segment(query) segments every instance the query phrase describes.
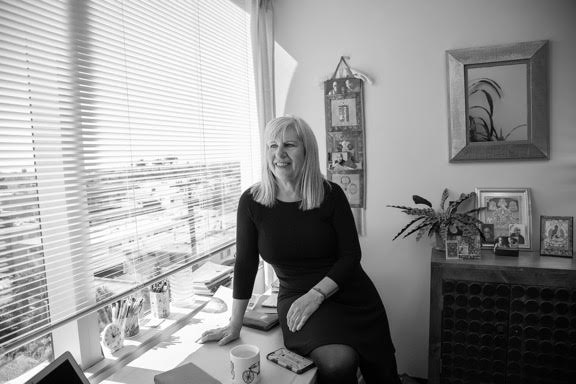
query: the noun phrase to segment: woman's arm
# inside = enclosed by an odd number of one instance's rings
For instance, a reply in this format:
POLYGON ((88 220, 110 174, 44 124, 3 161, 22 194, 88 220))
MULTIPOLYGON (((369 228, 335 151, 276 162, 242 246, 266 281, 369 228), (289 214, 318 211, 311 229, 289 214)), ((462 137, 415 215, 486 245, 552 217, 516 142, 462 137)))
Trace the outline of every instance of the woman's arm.
POLYGON ((250 203, 252 199, 249 190, 244 192, 240 199, 237 214, 236 257, 234 268, 233 289, 233 302, 230 323, 224 327, 206 331, 197 342, 218 341, 220 345, 226 344, 238 338, 242 327, 244 315, 252 293, 255 277, 257 273, 259 261, 259 255, 257 243, 258 234, 250 212, 250 203))
POLYGON ((338 285, 329 277, 325 277, 306 293, 293 302, 287 314, 287 325, 290 331, 295 332, 300 331, 306 322, 325 300, 338 290, 338 285))
POLYGON ((338 286, 342 287, 351 276, 353 276, 360 264, 361 254, 361 249, 355 222, 350 205, 344 192, 339 185, 332 183, 332 189, 329 193, 333 196, 333 205, 331 215, 331 222, 337 237, 338 248, 336 256, 337 260, 327 274, 327 277, 331 278, 338 286))
POLYGON ((249 300, 245 299, 233 299, 232 312, 230 322, 227 326, 219 328, 207 330, 202 335, 197 341, 199 343, 214 341, 218 341, 218 345, 224 345, 239 338, 244 316, 249 300))

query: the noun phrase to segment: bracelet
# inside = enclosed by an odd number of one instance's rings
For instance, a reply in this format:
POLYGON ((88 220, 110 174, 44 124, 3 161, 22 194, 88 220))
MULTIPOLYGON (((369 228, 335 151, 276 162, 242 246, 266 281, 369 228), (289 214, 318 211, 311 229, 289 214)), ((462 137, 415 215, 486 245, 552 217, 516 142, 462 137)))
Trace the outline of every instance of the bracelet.
POLYGON ((316 287, 312 287, 311 289, 317 292, 322 296, 324 302, 324 299, 325 301, 327 297, 325 293, 320 290, 320 289, 316 287))

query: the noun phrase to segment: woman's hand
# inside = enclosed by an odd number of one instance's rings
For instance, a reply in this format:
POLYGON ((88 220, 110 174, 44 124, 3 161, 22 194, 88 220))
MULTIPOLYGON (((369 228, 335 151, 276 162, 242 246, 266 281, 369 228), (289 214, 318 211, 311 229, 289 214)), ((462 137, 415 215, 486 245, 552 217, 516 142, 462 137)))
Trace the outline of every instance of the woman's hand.
POLYGON ((218 341, 218 345, 224 345, 229 343, 239 338, 240 334, 241 326, 236 326, 232 324, 232 323, 224 327, 209 330, 205 331, 202 335, 196 342, 202 344, 206 342, 218 341))
POLYGON ((324 298, 321 294, 313 290, 311 290, 293 302, 287 314, 287 326, 291 332, 300 331, 306 322, 319 307, 324 298))

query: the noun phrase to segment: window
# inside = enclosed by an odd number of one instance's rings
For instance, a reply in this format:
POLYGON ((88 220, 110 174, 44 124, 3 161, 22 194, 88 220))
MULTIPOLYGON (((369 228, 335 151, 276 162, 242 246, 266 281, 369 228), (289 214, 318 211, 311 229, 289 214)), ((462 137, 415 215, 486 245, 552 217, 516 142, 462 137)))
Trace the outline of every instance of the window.
POLYGON ((26 0, 20 1, 0 1, 0 106, 0 332, 0 381, 27 368, 13 368, 53 357, 52 336, 45 331, 92 311, 103 297, 116 296, 140 286, 161 273, 168 273, 235 241, 235 212, 239 194, 257 178, 259 154, 248 17, 245 11, 231 0, 144 1, 116 0, 51 1, 26 0))

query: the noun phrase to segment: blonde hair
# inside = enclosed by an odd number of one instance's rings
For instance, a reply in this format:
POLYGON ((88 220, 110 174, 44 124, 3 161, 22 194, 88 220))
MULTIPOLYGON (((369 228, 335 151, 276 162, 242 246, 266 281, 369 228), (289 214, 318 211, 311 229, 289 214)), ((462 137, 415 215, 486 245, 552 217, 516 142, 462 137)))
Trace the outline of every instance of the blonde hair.
POLYGON ((297 137, 303 142, 305 157, 297 187, 302 198, 299 208, 304 211, 313 209, 319 207, 324 199, 324 187, 325 179, 320 170, 319 164, 318 145, 313 132, 309 125, 302 119, 297 117, 288 115, 270 120, 267 124, 264 133, 264 148, 262 162, 262 180, 251 188, 251 192, 255 201, 268 207, 273 207, 276 203, 277 186, 275 176, 269 168, 266 159, 266 147, 268 142, 285 135, 286 130, 291 127, 295 130, 297 137))

